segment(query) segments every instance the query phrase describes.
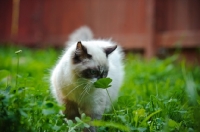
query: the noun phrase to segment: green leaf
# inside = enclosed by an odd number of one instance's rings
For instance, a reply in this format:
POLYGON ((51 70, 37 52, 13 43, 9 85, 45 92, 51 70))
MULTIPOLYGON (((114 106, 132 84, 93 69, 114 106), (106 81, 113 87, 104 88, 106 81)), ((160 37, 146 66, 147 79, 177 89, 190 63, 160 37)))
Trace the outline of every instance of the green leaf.
POLYGON ((82 124, 85 126, 83 127, 89 128, 90 126, 90 125, 86 123, 82 124))
POLYGON ((67 123, 71 128, 74 124, 72 120, 67 120, 67 123))
POLYGON ((80 123, 84 122, 78 117, 75 117, 75 120, 80 123))
POLYGON ((147 126, 145 125, 148 120, 153 116, 158 113, 162 111, 163 110, 158 110, 154 112, 149 115, 144 119, 140 125, 141 126, 147 126))
POLYGON ((172 130, 177 129, 178 131, 181 126, 182 122, 178 123, 175 121, 171 119, 168 120, 168 125, 172 130))
POLYGON ((102 78, 100 79, 95 82, 94 83, 95 88, 100 88, 105 89, 111 87, 111 85, 109 85, 112 81, 112 79, 108 78, 102 78))
POLYGON ((25 117, 29 117, 28 116, 22 109, 19 109, 20 114, 25 117))
POLYGON ((49 115, 57 113, 55 112, 58 112, 53 109, 43 109, 42 112, 44 115, 49 115))
POLYGON ((131 96, 120 96, 118 99, 118 104, 120 104, 120 106, 125 108, 134 106, 135 102, 135 99, 131 96))
POLYGON ((46 102, 45 106, 48 108, 50 108, 54 107, 54 104, 51 102, 46 102))

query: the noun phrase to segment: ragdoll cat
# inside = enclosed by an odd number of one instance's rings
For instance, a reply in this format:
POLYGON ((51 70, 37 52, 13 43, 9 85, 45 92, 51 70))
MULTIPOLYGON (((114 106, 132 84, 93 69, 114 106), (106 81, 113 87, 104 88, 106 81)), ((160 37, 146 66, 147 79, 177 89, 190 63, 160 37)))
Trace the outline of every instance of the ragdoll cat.
MULTIPOLYGON (((89 116, 93 119, 101 119, 102 115, 105 110, 109 110, 111 105, 109 98, 105 89, 95 88, 94 87, 93 83, 99 79, 102 78, 108 77, 112 79, 111 86, 108 91, 113 102, 117 99, 119 89, 122 83, 124 74, 123 67, 122 58, 123 60, 123 54, 120 47, 115 43, 109 40, 92 40, 93 35, 90 29, 86 27, 82 27, 77 30, 69 37, 70 39, 67 43, 67 47, 60 59, 57 63, 55 67, 52 71, 51 80, 51 89, 53 94, 59 103, 64 104, 66 108, 63 113, 66 115, 67 119, 71 119, 73 120, 77 115, 79 118, 81 113, 84 113, 89 116)), ((89 130, 84 131, 95 131, 95 127, 90 127, 89 130)))

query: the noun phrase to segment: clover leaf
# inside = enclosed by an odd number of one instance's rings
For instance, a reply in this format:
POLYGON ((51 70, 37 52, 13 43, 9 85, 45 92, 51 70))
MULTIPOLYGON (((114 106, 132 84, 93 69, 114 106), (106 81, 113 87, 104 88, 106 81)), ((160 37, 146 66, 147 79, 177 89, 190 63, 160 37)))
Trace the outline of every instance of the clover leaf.
POLYGON ((94 83, 95 88, 100 88, 105 89, 111 87, 110 83, 112 82, 112 79, 108 78, 103 78, 99 79, 95 82, 94 83))

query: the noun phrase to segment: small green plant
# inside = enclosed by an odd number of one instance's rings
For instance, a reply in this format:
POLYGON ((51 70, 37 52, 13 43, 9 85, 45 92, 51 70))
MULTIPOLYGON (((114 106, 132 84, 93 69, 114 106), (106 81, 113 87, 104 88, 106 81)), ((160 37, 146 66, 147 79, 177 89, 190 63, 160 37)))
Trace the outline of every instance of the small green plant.
MULTIPOLYGON (((68 130, 63 120, 65 116, 59 115, 59 111, 64 109, 56 103, 50 98, 47 85, 34 79, 38 76, 37 71, 41 72, 41 69, 38 69, 31 64, 33 62, 25 63, 23 65, 23 61, 26 60, 28 61, 22 53, 22 49, 15 52, 12 50, 8 55, 4 56, 4 55, 0 56, 3 61, 0 66, 0 130, 3 130, 5 132, 9 132, 24 131, 28 132, 39 131, 46 131, 44 130, 53 131, 61 131, 68 130), (13 57, 7 58, 10 54, 13 57), (31 74, 32 70, 36 74, 31 74), (22 61, 20 61, 20 57, 22 57, 22 61), (46 88, 47 89, 41 89, 41 87, 46 88), (11 62, 14 61, 14 63, 11 62), (29 65, 29 67, 26 66, 29 65)), ((42 77, 39 75, 38 79, 42 77)), ((30 54, 29 52, 25 55, 30 54)), ((30 55, 28 57, 32 58, 30 55)), ((43 68, 41 64, 41 68, 43 68)))
POLYGON ((75 119, 76 122, 74 122, 71 120, 67 120, 68 128, 68 132, 74 132, 83 130, 85 128, 89 128, 90 127, 89 123, 91 122, 91 118, 86 116, 84 113, 82 115, 81 113, 81 118, 77 117, 75 119))
POLYGON ((99 79, 95 82, 94 83, 95 88, 99 88, 106 89, 112 86, 110 84, 112 81, 112 79, 108 78, 102 78, 100 79, 99 79))
MULTIPOLYGON (((199 131, 200 117, 200 69, 199 65, 188 65, 184 60, 179 63, 176 55, 163 60, 155 58, 147 61, 140 57, 129 53, 126 57, 125 66, 125 76, 124 83, 120 91, 118 100, 113 105, 113 111, 104 114, 102 120, 92 120, 83 114, 80 118, 76 117, 75 121, 65 121, 65 117, 59 113, 65 108, 57 103, 50 93, 48 81, 49 77, 49 70, 56 62, 59 52, 54 50, 54 49, 36 50, 20 47, 0 47, 0 54, 0 130, 7 132, 19 132, 23 131, 30 132, 48 132, 81 131, 84 127, 97 126, 98 132, 146 132, 169 131, 173 132, 177 131, 181 132, 188 131, 199 131), (20 49, 24 52, 15 52, 19 50, 20 49)), ((99 80, 93 85, 97 88, 102 88, 108 91, 112 81, 110 78, 104 78, 99 80)))

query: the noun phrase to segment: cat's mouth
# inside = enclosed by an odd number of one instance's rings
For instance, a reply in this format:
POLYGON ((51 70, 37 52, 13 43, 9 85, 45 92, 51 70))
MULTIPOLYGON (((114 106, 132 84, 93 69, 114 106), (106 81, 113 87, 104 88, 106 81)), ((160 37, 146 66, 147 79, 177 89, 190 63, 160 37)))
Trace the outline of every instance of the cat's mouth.
POLYGON ((92 79, 91 80, 92 84, 93 83, 97 81, 98 79, 99 78, 94 78, 92 79))

